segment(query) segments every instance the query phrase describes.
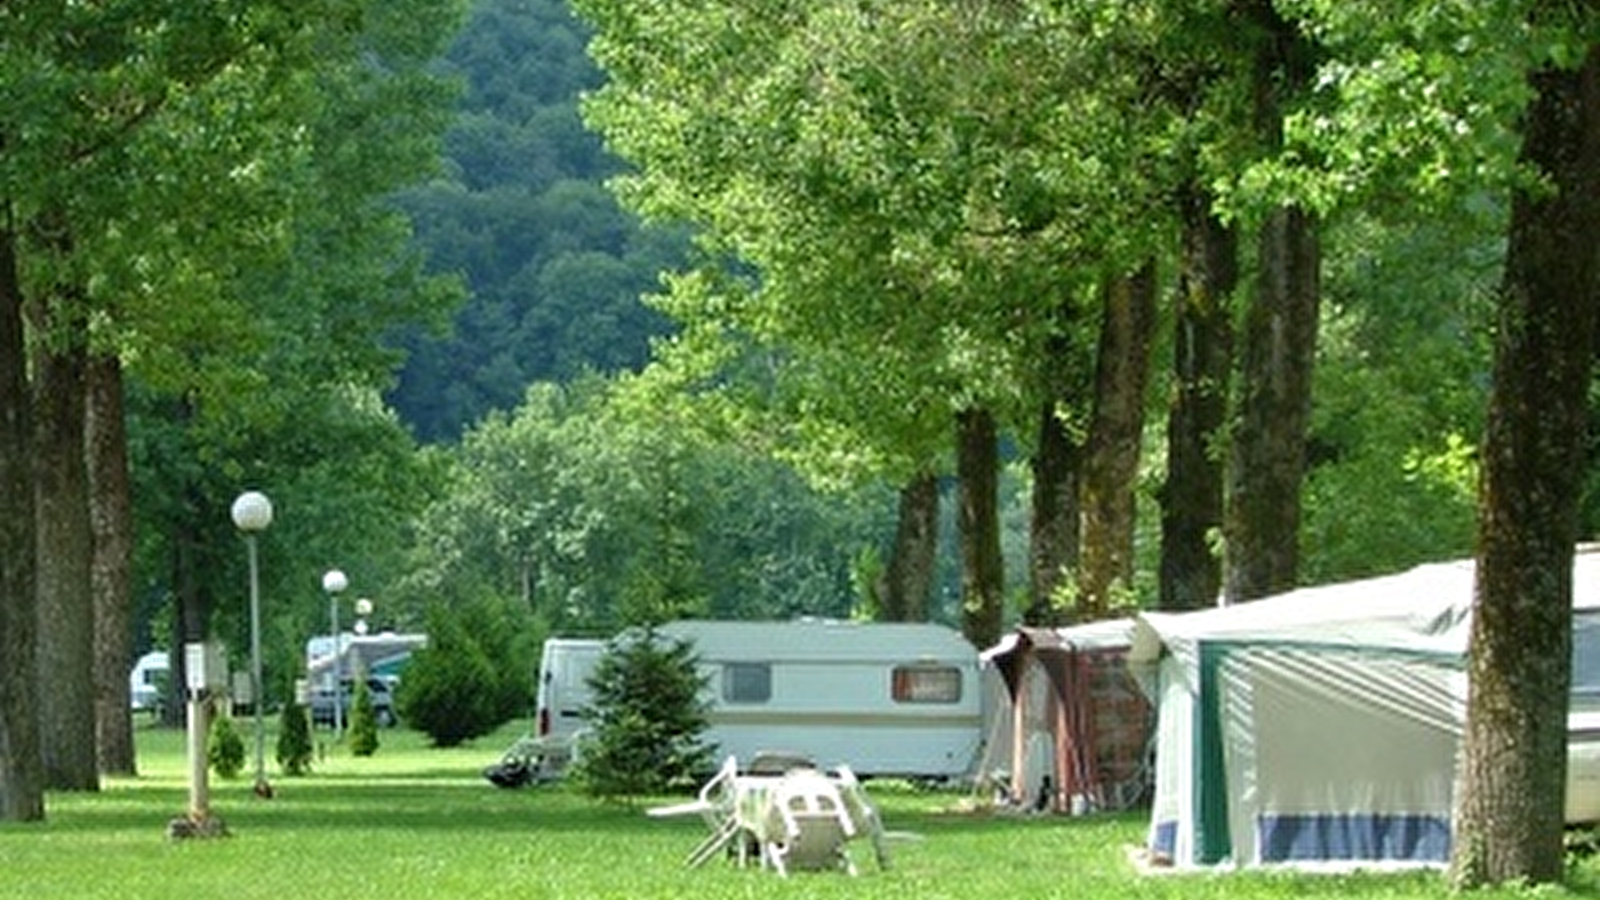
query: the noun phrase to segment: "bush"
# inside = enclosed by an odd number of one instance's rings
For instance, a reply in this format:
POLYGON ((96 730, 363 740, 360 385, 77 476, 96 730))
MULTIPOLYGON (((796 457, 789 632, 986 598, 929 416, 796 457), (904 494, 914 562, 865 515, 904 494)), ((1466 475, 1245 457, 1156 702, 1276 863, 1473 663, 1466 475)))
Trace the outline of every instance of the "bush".
POLYGON ((290 776, 306 775, 310 770, 314 752, 309 715, 306 707, 291 700, 283 706, 276 748, 276 758, 284 774, 290 776))
POLYGON ((667 642, 651 628, 618 639, 601 658, 589 682, 595 695, 587 717, 591 729, 583 739, 572 773, 584 791, 595 796, 630 796, 661 793, 697 783, 710 768, 711 749, 700 738, 708 726, 707 705, 701 694, 704 685, 691 644, 683 641, 667 642))
POLYGON ((496 693, 502 687, 493 663, 457 618, 449 615, 440 606, 429 615, 428 644, 414 652, 399 686, 396 701, 401 716, 409 725, 427 734, 437 747, 452 747, 472 738, 488 733, 510 719, 497 708, 496 693))
POLYGON ((431 607, 428 616, 428 644, 414 653, 395 694, 396 711, 407 725, 429 735, 436 746, 449 747, 492 731, 530 710, 538 632, 524 604, 492 598, 482 598, 431 607))
POLYGON ((214 717, 209 729, 207 755, 210 766, 220 778, 229 779, 237 777, 244 767, 246 751, 245 744, 229 716, 219 714, 214 717))
POLYGON ((349 731, 350 748, 353 755, 365 757, 373 755, 378 748, 379 742, 376 715, 369 686, 365 677, 358 676, 355 680, 349 731))

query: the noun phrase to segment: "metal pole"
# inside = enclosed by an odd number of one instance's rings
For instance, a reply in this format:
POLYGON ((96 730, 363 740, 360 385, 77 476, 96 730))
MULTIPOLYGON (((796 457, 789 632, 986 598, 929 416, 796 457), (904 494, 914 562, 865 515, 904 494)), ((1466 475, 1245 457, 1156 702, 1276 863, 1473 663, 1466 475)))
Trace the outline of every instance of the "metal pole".
POLYGON ((343 725, 342 684, 342 656, 339 637, 338 610, 338 592, 330 592, 330 620, 332 632, 332 650, 333 654, 332 671, 332 691, 334 706, 333 724, 335 741, 342 737, 343 725))
POLYGON ((201 690, 186 689, 187 739, 190 769, 189 819, 196 824, 202 823, 210 818, 207 748, 208 725, 205 702, 201 690))
POLYGON ((252 693, 255 727, 255 748, 256 793, 261 796, 270 796, 270 787, 265 776, 264 755, 265 730, 264 723, 264 700, 260 634, 261 630, 258 576, 257 545, 255 535, 248 532, 247 539, 250 585, 250 604, 252 675, 252 693))

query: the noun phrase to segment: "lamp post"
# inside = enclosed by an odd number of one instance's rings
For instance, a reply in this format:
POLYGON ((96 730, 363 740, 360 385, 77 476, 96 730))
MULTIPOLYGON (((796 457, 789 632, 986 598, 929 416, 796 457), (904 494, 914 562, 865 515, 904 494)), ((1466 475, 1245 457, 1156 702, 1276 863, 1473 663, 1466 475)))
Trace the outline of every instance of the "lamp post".
POLYGON ((265 728, 263 715, 264 701, 262 679, 260 606, 257 547, 256 535, 270 525, 273 515, 272 502, 263 494, 256 491, 248 491, 239 495, 232 504, 231 517, 237 528, 244 534, 248 550, 251 645, 251 673, 252 705, 254 714, 255 792, 259 797, 271 797, 271 788, 266 779, 264 763, 265 728))
POLYGON ((333 723, 335 740, 341 735, 343 727, 342 720, 342 660, 339 636, 338 595, 349 585, 345 573, 338 569, 330 569, 324 575, 322 581, 323 589, 329 594, 330 630, 332 641, 332 694, 334 714, 333 723))

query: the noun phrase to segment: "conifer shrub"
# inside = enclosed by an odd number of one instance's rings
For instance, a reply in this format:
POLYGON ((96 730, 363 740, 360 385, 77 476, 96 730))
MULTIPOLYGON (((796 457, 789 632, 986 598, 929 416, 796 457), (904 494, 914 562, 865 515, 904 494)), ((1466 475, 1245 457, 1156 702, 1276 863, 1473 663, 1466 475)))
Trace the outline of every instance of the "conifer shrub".
POLYGON ((284 704, 280 717, 280 724, 276 746, 276 760, 286 776, 300 776, 309 773, 314 755, 314 748, 308 709, 304 706, 292 700, 284 704))
POLYGON ((230 779, 237 777, 244 767, 246 750, 243 738, 239 733, 230 716, 219 714, 214 716, 209 729, 207 747, 207 760, 212 770, 221 778, 230 779))
POLYGON ((437 607, 429 617, 428 644, 414 652, 398 688, 396 701, 402 720, 430 737, 436 747, 452 747, 492 731, 510 718, 501 713, 496 702, 496 692, 502 687, 494 664, 458 619, 437 607))
POLYGON ((704 684, 691 643, 667 640, 652 628, 644 628, 619 637, 602 656, 589 680, 594 699, 586 717, 590 728, 581 739, 572 774, 586 794, 604 797, 635 796, 661 793, 694 785, 709 771, 712 748, 703 742, 709 704, 701 697, 704 684))
POLYGON ((354 683, 349 735, 351 753, 356 756, 372 756, 379 747, 378 728, 376 714, 369 686, 365 677, 357 677, 354 683))

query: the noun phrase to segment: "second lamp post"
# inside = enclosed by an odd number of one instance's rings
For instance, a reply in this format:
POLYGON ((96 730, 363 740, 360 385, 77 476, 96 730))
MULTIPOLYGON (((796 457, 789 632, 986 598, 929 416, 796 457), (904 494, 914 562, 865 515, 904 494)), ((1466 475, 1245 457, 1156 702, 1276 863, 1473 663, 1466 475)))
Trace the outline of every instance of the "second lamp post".
POLYGON ((343 727, 342 672, 342 652, 339 629, 338 596, 349 585, 345 573, 338 569, 331 569, 323 575, 322 584, 329 597, 331 647, 332 659, 331 668, 333 711, 333 727, 336 740, 342 733, 343 727))

